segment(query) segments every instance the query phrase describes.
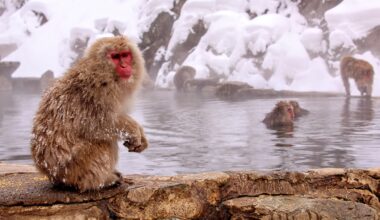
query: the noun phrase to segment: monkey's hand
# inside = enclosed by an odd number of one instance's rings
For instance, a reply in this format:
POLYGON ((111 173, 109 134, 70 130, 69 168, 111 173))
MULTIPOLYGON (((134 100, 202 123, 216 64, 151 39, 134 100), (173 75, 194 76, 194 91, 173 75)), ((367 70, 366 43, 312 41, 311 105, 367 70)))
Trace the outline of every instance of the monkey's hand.
POLYGON ((130 153, 131 152, 141 152, 147 148, 148 144, 147 140, 143 132, 142 128, 140 128, 140 136, 138 136, 134 135, 124 141, 123 145, 127 147, 130 153))
POLYGON ((147 148, 148 144, 148 142, 145 136, 143 129, 135 120, 128 116, 123 116, 121 119, 121 123, 119 123, 119 128, 122 132, 122 133, 121 137, 124 142, 123 145, 127 147, 129 150, 129 152, 141 152, 147 148))

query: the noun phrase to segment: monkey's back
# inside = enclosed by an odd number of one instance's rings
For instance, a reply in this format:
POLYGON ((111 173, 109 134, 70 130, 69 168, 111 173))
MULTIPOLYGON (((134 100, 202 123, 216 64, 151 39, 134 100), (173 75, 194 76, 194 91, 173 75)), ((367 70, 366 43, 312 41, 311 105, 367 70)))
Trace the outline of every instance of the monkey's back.
MULTIPOLYGON (((91 147, 94 152, 98 151, 97 149, 108 145, 111 150, 116 143, 116 138, 112 138, 112 129, 110 126, 112 119, 112 111, 109 109, 103 109, 102 105, 95 99, 91 98, 89 94, 85 94, 86 88, 75 78, 69 80, 65 77, 57 81, 43 96, 33 122, 31 145, 32 156, 38 169, 49 176, 54 181, 55 176, 59 176, 59 167, 64 167, 66 163, 74 158, 79 146, 88 141, 88 147, 91 147), (90 144, 91 141, 97 141, 100 145, 90 144), (107 130, 110 132, 108 135, 107 130)), ((116 152, 110 152, 112 155, 116 152)))
POLYGON ((342 77, 351 77, 355 79, 356 80, 360 80, 364 74, 371 83, 373 80, 374 71, 372 65, 368 62, 364 60, 355 58, 350 56, 345 56, 341 61, 340 65, 341 73, 342 77))
POLYGON ((174 74, 173 82, 177 90, 184 90, 187 88, 184 88, 186 83, 186 81, 193 79, 194 79, 196 72, 194 68, 190 66, 183 66, 177 70, 175 76, 174 74))

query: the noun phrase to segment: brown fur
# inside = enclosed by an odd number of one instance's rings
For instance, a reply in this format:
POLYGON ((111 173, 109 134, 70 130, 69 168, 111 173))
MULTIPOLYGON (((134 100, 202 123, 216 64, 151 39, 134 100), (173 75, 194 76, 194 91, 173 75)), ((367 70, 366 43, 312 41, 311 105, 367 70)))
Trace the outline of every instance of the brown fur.
POLYGON ((285 101, 279 101, 270 113, 267 114, 263 121, 269 129, 270 128, 275 128, 285 126, 291 126, 293 125, 294 117, 294 112, 293 107, 289 102, 285 101))
POLYGON ((182 66, 177 70, 173 80, 175 86, 178 91, 186 91, 187 89, 189 80, 193 80, 195 76, 196 72, 194 68, 190 66, 182 66))
POLYGON ((362 96, 366 93, 366 96, 371 96, 372 92, 372 86, 373 82, 374 72, 372 65, 365 60, 357 59, 353 57, 347 56, 342 59, 340 66, 341 75, 346 92, 346 96, 350 96, 350 91, 349 78, 354 78, 356 85, 362 96))
POLYGON ((140 152, 146 148, 148 144, 141 126, 129 116, 123 113, 123 104, 130 105, 133 95, 139 87, 145 74, 143 58, 137 46, 123 36, 98 39, 89 49, 85 55, 59 80, 44 94, 34 120, 31 143, 32 156, 38 169, 49 177, 50 181, 54 184, 76 188, 80 191, 95 190, 112 185, 120 181, 121 175, 115 170, 118 154, 117 140, 124 140, 130 151, 140 152), (116 72, 114 64, 105 56, 109 50, 131 50, 133 57, 133 69, 132 76, 128 79, 121 79, 116 72))
POLYGON ((301 116, 307 115, 309 112, 308 110, 301 108, 301 107, 297 101, 292 100, 288 102, 292 105, 294 112, 294 116, 297 118, 301 116))

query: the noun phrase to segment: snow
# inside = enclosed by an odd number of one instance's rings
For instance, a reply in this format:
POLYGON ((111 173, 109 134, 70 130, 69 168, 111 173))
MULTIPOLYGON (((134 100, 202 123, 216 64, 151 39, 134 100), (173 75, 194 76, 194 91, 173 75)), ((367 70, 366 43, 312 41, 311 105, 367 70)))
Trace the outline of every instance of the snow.
POLYGON ((335 30, 331 31, 329 36, 330 48, 331 49, 344 48, 354 48, 355 46, 353 42, 352 38, 343 31, 338 29, 339 30, 335 30))
POLYGON ((380 17, 380 1, 371 1, 349 0, 345 0, 337 6, 331 9, 325 13, 325 17, 329 27, 330 31, 336 30, 340 30, 347 34, 350 38, 354 39, 358 39, 363 37, 367 34, 369 30, 379 25, 380 17))
POLYGON ((308 28, 304 30, 301 34, 300 39, 303 45, 307 50, 315 53, 322 52, 326 51, 327 47, 326 43, 323 39, 323 31, 319 28, 314 27, 312 28, 308 28))
MULTIPOLYGON (((344 92, 337 67, 336 72, 329 72, 326 61, 318 54, 334 51, 341 48, 355 49, 354 41, 366 36, 370 30, 379 25, 380 17, 380 1, 346 0, 324 13, 329 32, 326 40, 321 27, 309 26, 305 19, 298 11, 296 3, 289 0, 189 0, 184 4, 180 15, 174 23, 168 48, 161 47, 154 60, 166 60, 157 73, 156 86, 164 88, 173 88, 172 81, 177 65, 172 68, 169 64, 175 47, 186 40, 189 34, 193 32, 192 27, 202 20, 207 30, 196 47, 192 49, 183 64, 192 66, 197 70, 196 78, 205 78, 210 76, 210 69, 220 75, 222 79, 244 81, 256 88, 286 89, 300 91, 323 91, 344 92), (247 58, 247 54, 261 58, 247 58), (268 78, 267 71, 272 72, 268 78)), ((116 30, 139 42, 143 32, 148 30, 150 25, 160 12, 174 13, 170 10, 176 0, 113 0, 107 1, 97 0, 67 1, 49 0, 30 0, 19 10, 11 8, 0 17, 0 43, 16 43, 19 47, 15 52, 6 57, 5 61, 21 61, 21 66, 12 76, 17 77, 38 77, 49 68, 57 76, 61 76, 70 65, 77 55, 70 48, 77 39, 93 41, 98 38, 109 35, 116 30), (44 13, 49 22, 41 26, 40 19, 33 11, 44 13)), ((368 51, 362 54, 351 54, 357 57, 366 59, 375 67, 374 95, 380 95, 379 63, 379 59, 368 51)), ((353 94, 359 94, 354 85, 351 85, 353 94)), ((337 61, 332 65, 339 66, 337 61)))
POLYGON ((137 21, 137 10, 139 1, 123 1, 115 0, 111 1, 91 0, 76 1, 72 0, 63 1, 53 0, 31 0, 26 3, 23 8, 10 15, 1 22, 0 30, 5 31, 0 36, 0 42, 4 42, 8 43, 13 42, 19 44, 19 49, 4 59, 6 61, 20 61, 21 65, 13 74, 14 77, 21 77, 40 76, 48 69, 52 69, 56 76, 61 76, 71 63, 72 52, 70 50, 70 41, 78 35, 79 38, 84 34, 95 36, 104 33, 98 30, 99 26, 99 18, 106 24, 104 32, 112 32, 114 26, 121 27, 121 32, 134 39, 138 39, 139 35, 137 21), (47 14, 49 21, 44 25, 36 28, 31 18, 25 18, 25 10, 31 8, 40 9, 47 14), (74 31, 82 29, 84 33, 74 31), (23 34, 26 32, 30 32, 30 34, 23 34))
POLYGON ((323 58, 318 57, 310 61, 308 67, 305 71, 300 73, 297 77, 295 77, 290 87, 296 91, 316 91, 325 92, 329 91, 336 92, 342 91, 344 89, 341 81, 341 76, 332 77, 329 73, 326 67, 323 58))
MULTIPOLYGON (((283 79, 288 78, 293 79, 297 77, 299 73, 306 70, 310 64, 310 59, 308 54, 301 42, 298 35, 290 33, 286 33, 278 41, 270 46, 266 55, 263 62, 263 67, 267 69, 274 70, 274 77, 283 79)), ((273 86, 277 86, 276 82, 273 86)))

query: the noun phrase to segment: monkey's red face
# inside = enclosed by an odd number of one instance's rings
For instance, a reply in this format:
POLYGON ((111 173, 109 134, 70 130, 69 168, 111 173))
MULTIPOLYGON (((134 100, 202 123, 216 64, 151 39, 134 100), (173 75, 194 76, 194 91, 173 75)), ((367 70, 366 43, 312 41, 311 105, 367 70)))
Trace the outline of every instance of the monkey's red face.
POLYGON ((129 78, 132 74, 132 64, 133 58, 131 52, 126 50, 121 50, 123 51, 110 51, 108 55, 110 59, 111 59, 115 66, 115 70, 118 75, 122 78, 125 79, 129 79, 129 78))
POLYGON ((295 116, 294 110, 293 107, 289 106, 288 108, 287 106, 287 112, 291 120, 294 120, 295 116))

